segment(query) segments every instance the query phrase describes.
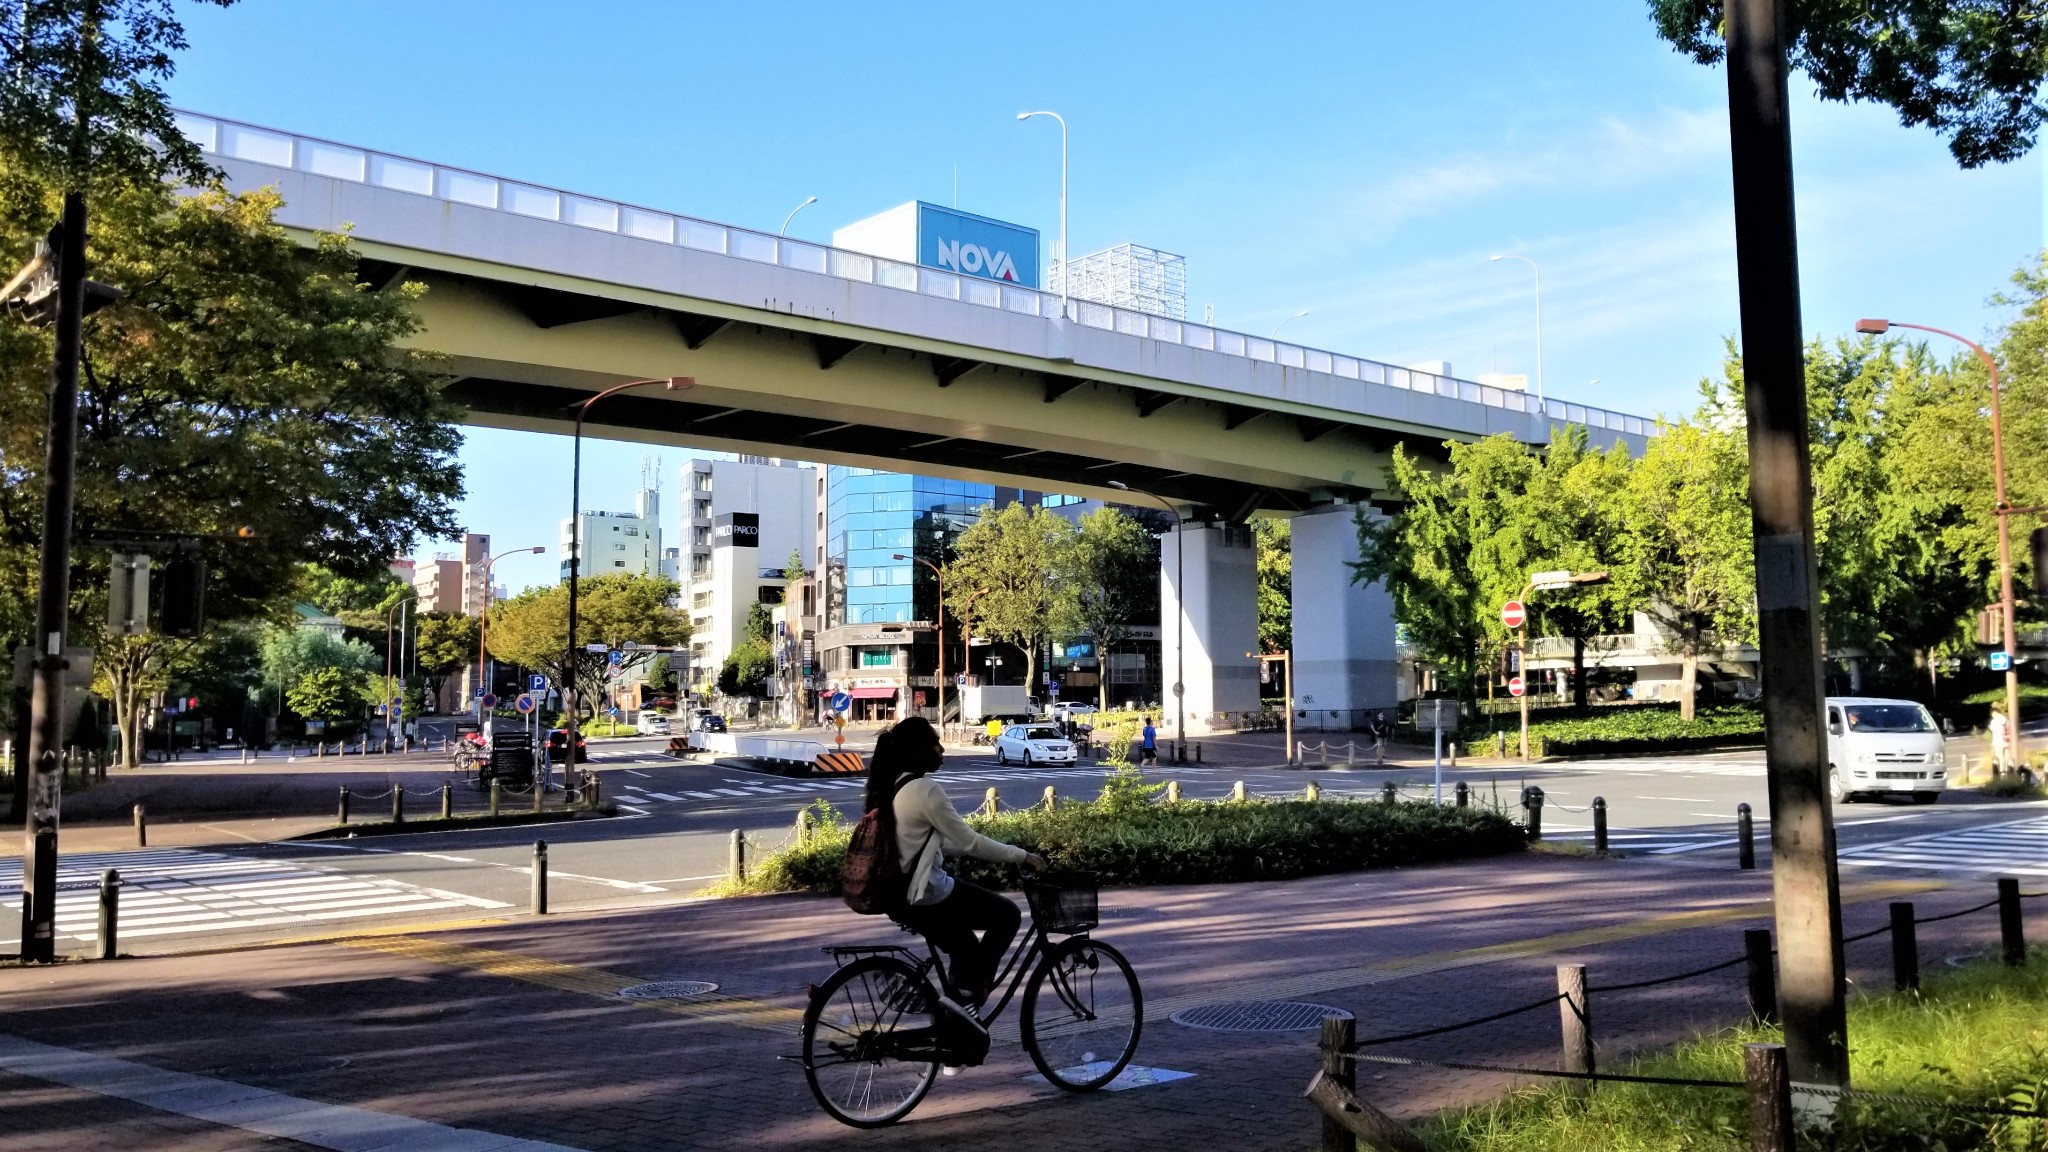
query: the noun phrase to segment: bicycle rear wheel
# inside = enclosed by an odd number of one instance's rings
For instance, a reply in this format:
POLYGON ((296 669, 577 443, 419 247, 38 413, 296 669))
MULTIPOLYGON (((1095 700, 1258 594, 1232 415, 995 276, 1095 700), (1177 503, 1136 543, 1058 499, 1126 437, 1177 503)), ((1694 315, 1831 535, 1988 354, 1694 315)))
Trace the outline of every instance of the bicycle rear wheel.
POLYGON ((1077 1092, 1098 1089, 1115 1078, 1134 1056, 1142 1029, 1143 1008, 1141 988, 1127 960, 1113 946, 1078 935, 1056 946, 1039 965, 1026 988, 1021 1008, 1021 1040, 1036 1067, 1048 1080, 1064 1089, 1077 1092))
POLYGON ((930 1089, 938 1073, 934 992, 909 963, 891 956, 869 956, 842 967, 817 990, 805 1014, 802 1029, 803 1060, 807 1081, 816 1101, 834 1118, 853 1127, 875 1129, 895 1122, 912 1111, 930 1089))

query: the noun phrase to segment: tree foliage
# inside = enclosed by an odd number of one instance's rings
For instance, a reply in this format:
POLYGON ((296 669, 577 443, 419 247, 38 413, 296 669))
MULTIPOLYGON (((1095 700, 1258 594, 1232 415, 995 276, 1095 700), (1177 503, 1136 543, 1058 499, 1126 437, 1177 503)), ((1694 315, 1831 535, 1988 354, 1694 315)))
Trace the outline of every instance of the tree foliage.
POLYGON ((957 537, 954 560, 944 568, 949 608, 958 616, 971 612, 976 634, 1016 645, 1026 656, 1026 686, 1036 686, 1038 652, 1065 616, 1070 621, 1076 530, 1071 522, 1043 508, 1014 503, 999 510, 984 508, 980 517, 957 537))
MULTIPOLYGON (((1892 106, 1906 125, 1930 127, 1949 139, 1951 153, 1965 169, 2016 159, 2030 150, 2047 109, 2040 95, 2044 76, 2048 76, 2048 3, 2043 0, 1803 0, 1788 4, 1791 64, 1809 76, 1822 98, 1844 102, 1874 102, 1892 106)), ((1651 18, 1660 36, 1700 63, 1712 64, 1725 58, 1725 0, 1650 0, 1651 18)))
POLYGON ((1140 523, 1114 508, 1101 507, 1081 519, 1071 541, 1071 579, 1064 581, 1067 593, 1059 613, 1070 632, 1088 636, 1094 644, 1101 672, 1098 678, 1098 708, 1108 710, 1108 649, 1130 637, 1131 623, 1147 600, 1157 603, 1159 566, 1155 543, 1140 523))
MULTIPOLYGON (((604 697, 609 659, 606 651, 579 650, 572 667, 567 650, 567 585, 559 584, 529 590, 491 605, 485 643, 492 657, 543 673, 556 685, 575 683, 579 712, 592 716, 604 697)), ((660 653, 625 649, 625 644, 673 646, 687 645, 690 635, 689 619, 669 603, 679 592, 674 581, 630 573, 613 573, 580 580, 578 608, 578 646, 599 645, 622 652, 621 674, 637 670, 660 653)))
POLYGON ((1253 525, 1256 551, 1258 637, 1260 652, 1279 653, 1292 648, 1292 583, 1291 520, 1272 517, 1256 520, 1253 525))
POLYGON ((361 709, 366 675, 359 671, 339 667, 327 666, 312 669, 300 677, 287 692, 287 703, 294 712, 308 719, 330 721, 351 717, 361 709))
POLYGON ((478 619, 466 615, 428 612, 418 617, 415 636, 416 667, 427 680, 427 690, 438 696, 446 677, 476 663, 479 637, 478 619))

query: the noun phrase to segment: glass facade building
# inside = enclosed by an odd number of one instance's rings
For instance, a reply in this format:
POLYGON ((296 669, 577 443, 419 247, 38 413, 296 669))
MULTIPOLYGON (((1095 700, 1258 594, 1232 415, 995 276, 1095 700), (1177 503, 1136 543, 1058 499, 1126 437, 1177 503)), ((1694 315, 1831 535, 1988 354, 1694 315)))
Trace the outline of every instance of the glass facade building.
POLYGON ((949 558, 951 541, 977 517, 981 508, 998 502, 998 488, 988 484, 909 475, 835 465, 827 468, 826 518, 827 628, 841 624, 904 623, 938 618, 937 586, 929 570, 911 559, 895 560, 897 554, 942 566, 949 558))

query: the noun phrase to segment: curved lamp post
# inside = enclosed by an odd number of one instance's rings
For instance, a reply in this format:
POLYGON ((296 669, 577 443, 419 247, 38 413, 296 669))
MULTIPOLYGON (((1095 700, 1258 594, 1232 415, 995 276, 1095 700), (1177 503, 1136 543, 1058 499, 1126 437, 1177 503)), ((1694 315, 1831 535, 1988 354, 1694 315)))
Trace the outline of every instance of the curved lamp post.
MULTIPOLYGON (((406 595, 402 596, 387 609, 386 684, 384 699, 386 706, 386 719, 384 739, 384 751, 388 755, 392 749, 392 701, 394 697, 392 670, 393 666, 393 635, 394 615, 400 607, 417 600, 417 590, 409 590, 406 595)), ((403 626, 401 622, 400 629, 401 642, 399 649, 403 651, 403 626)), ((403 679, 402 668, 399 679, 403 679)))
POLYGON ((1305 316, 1310 313, 1308 309, 1302 309, 1285 318, 1275 325, 1268 338, 1276 341, 1280 330, 1288 323, 1305 316))
POLYGON ((1859 319, 1854 328, 1859 334, 1882 335, 1894 326, 1942 335, 1967 346, 1986 367, 1989 377, 1995 499, 1994 512, 1997 517, 2001 593, 2000 606, 2007 667, 2005 673, 2007 716, 2009 723, 2008 745, 2014 764, 2024 766, 2021 742, 2015 625, 2016 603, 2013 582, 2009 526, 2012 513, 2038 511, 2011 507, 2008 498, 2001 411, 2001 379, 1996 359, 1979 344, 1953 332, 1919 324, 1881 319, 1859 319))
POLYGON ((1061 313, 1063 321, 1067 315, 1071 276, 1070 257, 1067 232, 1068 204, 1068 144, 1067 125, 1062 116, 1052 111, 1032 111, 1017 114, 1016 120, 1021 121, 1040 116, 1052 117, 1059 123, 1061 131, 1061 176, 1059 257, 1062 271, 1061 280, 1061 313))
POLYGON ((791 210, 778 233, 778 238, 785 236, 788 228, 794 217, 806 207, 818 202, 818 197, 814 195, 808 198, 791 210))
MULTIPOLYGON (((483 697, 489 694, 489 683, 486 675, 487 659, 486 636, 491 587, 491 570, 497 561, 507 556, 522 554, 543 554, 546 550, 545 546, 531 546, 506 551, 490 557, 486 560, 483 570, 483 586, 480 597, 479 632, 479 650, 477 686, 482 689, 482 694, 478 696, 479 727, 482 732, 484 718, 483 697)), ((488 741, 490 737, 489 731, 484 731, 484 737, 488 741)))
POLYGON ((1176 525, 1176 682, 1172 685, 1171 694, 1176 704, 1176 744, 1184 751, 1186 710, 1184 701, 1185 621, 1186 616, 1184 570, 1184 520, 1178 508, 1155 493, 1137 488, 1120 481, 1110 480, 1107 485, 1120 490, 1140 494, 1151 498, 1174 516, 1176 525))
POLYGON ((909 560, 923 565, 933 571, 938 587, 936 700, 940 730, 944 728, 945 672, 945 608, 944 577, 939 567, 930 561, 905 554, 892 554, 892 559, 900 561, 909 560))
POLYGON ((569 587, 565 673, 562 688, 565 717, 565 786, 575 787, 575 752, 578 730, 574 680, 579 650, 577 635, 580 561, 580 446, 584 423, 591 407, 608 397, 630 390, 659 385, 670 391, 679 391, 694 387, 694 379, 688 376, 632 381, 603 390, 577 405, 572 447, 572 499, 571 536, 568 547, 569 587))
POLYGON ((1537 366, 1536 387, 1540 412, 1547 421, 1547 409, 1544 399, 1543 374, 1543 331, 1542 326, 1540 266, 1531 258, 1521 254, 1505 253, 1491 256, 1489 261, 1496 262, 1506 259, 1518 260, 1528 264, 1532 269, 1535 279, 1536 357, 1537 366))

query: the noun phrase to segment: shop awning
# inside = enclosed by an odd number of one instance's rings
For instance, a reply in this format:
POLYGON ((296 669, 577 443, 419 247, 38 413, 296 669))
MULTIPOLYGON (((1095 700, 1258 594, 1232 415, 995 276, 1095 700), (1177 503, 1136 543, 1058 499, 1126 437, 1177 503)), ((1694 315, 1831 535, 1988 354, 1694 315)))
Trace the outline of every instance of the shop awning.
POLYGON ((893 699, 897 697, 899 690, 895 688, 883 687, 863 687, 851 689, 847 694, 854 699, 893 699))

